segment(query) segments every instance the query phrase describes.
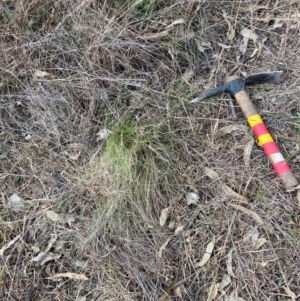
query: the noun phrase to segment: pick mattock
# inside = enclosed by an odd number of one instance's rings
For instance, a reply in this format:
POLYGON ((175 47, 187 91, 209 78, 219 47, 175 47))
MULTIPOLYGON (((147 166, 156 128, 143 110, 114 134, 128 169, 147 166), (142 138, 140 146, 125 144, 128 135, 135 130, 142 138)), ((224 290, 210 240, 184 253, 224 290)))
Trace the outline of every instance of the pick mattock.
POLYGON ((274 167, 276 173, 281 179, 285 187, 290 191, 298 188, 298 183, 291 170, 288 164, 281 153, 277 145, 270 134, 257 111, 246 90, 246 86, 267 83, 279 83, 282 71, 276 71, 274 72, 270 72, 257 74, 242 78, 237 75, 230 76, 225 80, 225 84, 210 91, 203 95, 192 100, 193 103, 201 101, 205 99, 219 94, 225 92, 230 93, 231 96, 234 97, 241 108, 259 143, 263 148, 265 153, 274 167))

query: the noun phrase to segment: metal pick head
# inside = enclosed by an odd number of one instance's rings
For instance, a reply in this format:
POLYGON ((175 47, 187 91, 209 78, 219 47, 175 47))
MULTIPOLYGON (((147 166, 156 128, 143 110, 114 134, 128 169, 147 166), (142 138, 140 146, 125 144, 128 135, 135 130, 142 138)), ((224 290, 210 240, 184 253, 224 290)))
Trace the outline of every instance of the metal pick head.
POLYGON ((283 71, 274 71, 272 72, 260 73, 252 75, 249 76, 245 78, 245 82, 246 86, 268 83, 272 84, 276 84, 280 83, 281 77, 281 73, 282 75, 283 71))
POLYGON ((212 97, 216 95, 220 94, 227 91, 227 84, 221 86, 211 90, 206 93, 195 98, 191 101, 191 103, 195 103, 203 100, 207 98, 212 97))

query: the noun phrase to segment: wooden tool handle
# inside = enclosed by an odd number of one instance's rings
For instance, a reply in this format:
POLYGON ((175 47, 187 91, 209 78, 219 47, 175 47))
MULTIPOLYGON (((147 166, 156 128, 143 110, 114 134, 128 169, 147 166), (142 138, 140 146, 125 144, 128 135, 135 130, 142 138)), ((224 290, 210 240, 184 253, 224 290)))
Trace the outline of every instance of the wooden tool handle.
POLYGON ((281 153, 277 145, 273 139, 255 108, 253 103, 250 98, 248 94, 245 90, 243 90, 233 95, 241 108, 249 123, 257 139, 259 144, 263 147, 265 153, 274 167, 276 173, 281 179, 286 189, 291 190, 295 189, 299 185, 291 170, 288 164, 281 153))

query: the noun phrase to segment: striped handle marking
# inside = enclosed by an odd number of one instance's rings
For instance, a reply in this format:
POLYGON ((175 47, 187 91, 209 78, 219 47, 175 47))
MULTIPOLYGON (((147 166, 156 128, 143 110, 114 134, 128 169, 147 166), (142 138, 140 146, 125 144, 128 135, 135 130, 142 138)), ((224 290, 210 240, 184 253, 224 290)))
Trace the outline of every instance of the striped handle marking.
POLYGON ((274 141, 268 130, 264 124, 259 114, 255 114, 248 118, 248 122, 252 129, 257 139, 259 144, 263 147, 265 153, 269 159, 273 166, 278 176, 291 171, 291 170, 287 162, 286 162, 277 145, 274 141))

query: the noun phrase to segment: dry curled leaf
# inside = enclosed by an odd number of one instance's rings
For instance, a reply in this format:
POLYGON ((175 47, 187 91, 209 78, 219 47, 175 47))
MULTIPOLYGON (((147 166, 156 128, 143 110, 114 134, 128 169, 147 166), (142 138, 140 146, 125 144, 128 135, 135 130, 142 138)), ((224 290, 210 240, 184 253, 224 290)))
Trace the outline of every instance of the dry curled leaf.
POLYGON ((179 286, 174 289, 176 290, 174 290, 176 295, 180 298, 182 298, 182 291, 181 286, 179 286))
POLYGON ((59 273, 54 275, 50 277, 47 278, 49 279, 51 279, 64 278, 62 277, 66 278, 78 280, 88 280, 88 279, 84 274, 80 274, 68 272, 66 273, 59 273))
POLYGON ((257 240, 255 245, 254 250, 258 250, 261 246, 267 242, 267 239, 263 238, 258 238, 258 240, 257 240))
POLYGON ((99 141, 105 140, 109 135, 110 133, 111 135, 111 131, 105 128, 104 128, 100 130, 99 130, 96 135, 97 136, 98 136, 96 140, 99 141))
POLYGON ((169 237, 163 244, 160 248, 158 253, 158 257, 161 258, 162 258, 162 252, 164 251, 168 244, 171 239, 171 237, 169 237))
POLYGON ((166 27, 166 29, 172 28, 174 26, 180 24, 185 24, 185 20, 183 19, 179 19, 174 21, 172 23, 166 27))
POLYGON ((240 11, 243 12, 254 12, 260 10, 264 10, 269 9, 268 5, 263 5, 265 6, 259 5, 255 5, 248 3, 250 4, 243 7, 240 7, 240 11))
POLYGON ((199 51, 203 53, 208 49, 212 49, 211 43, 209 42, 201 42, 197 40, 196 39, 196 44, 199 51))
POLYGON ((243 242, 247 245, 252 249, 254 248, 257 242, 259 236, 259 232, 257 228, 258 227, 252 227, 243 237, 243 242))
POLYGON ((212 169, 211 169, 207 167, 205 167, 205 175, 209 177, 210 179, 215 180, 219 180, 220 178, 219 174, 212 169))
POLYGON ((222 183, 221 187, 226 197, 232 199, 230 200, 237 201, 243 203, 248 203, 248 199, 232 190, 230 187, 225 184, 222 183))
POLYGON ((208 261, 210 258, 212 254, 212 252, 214 248, 215 243, 215 239, 213 239, 207 246, 205 253, 203 256, 203 257, 200 262, 199 262, 195 264, 195 268, 201 267, 205 265, 208 261))
POLYGON ((275 20, 275 21, 273 25, 273 29, 280 28, 283 26, 284 22, 280 21, 282 20, 276 19, 275 20))
POLYGON ((67 215, 62 214, 58 214, 53 211, 49 210, 47 210, 46 213, 47 218, 48 218, 52 221, 62 223, 69 223, 69 224, 75 220, 74 218, 67 215))
POLYGON ((250 138, 249 142, 245 145, 244 150, 244 154, 243 156, 245 167, 249 167, 250 165, 250 158, 253 146, 254 146, 254 139, 252 138, 250 138))
POLYGON ((164 208, 161 212, 160 218, 159 222, 161 227, 163 227, 168 217, 170 211, 170 207, 166 207, 168 208, 164 208))
POLYGON ((225 49, 229 49, 234 47, 232 46, 226 45, 222 43, 219 42, 216 44, 225 49))
MULTIPOLYGON (((220 184, 223 192, 227 198, 229 198, 232 200, 237 201, 243 203, 248 203, 248 200, 243 196, 239 194, 234 191, 229 187, 225 184, 223 182, 219 181, 220 184)), ((218 173, 211 169, 207 167, 205 167, 205 173, 210 179, 215 180, 220 180, 220 177, 218 173)))
POLYGON ((250 136, 248 134, 248 127, 244 125, 240 125, 232 124, 234 125, 229 125, 222 128, 217 132, 225 134, 231 133, 236 131, 240 131, 244 132, 247 140, 249 140, 246 144, 244 148, 244 155, 243 157, 246 168, 250 166, 250 157, 254 143, 254 139, 250 136))
POLYGON ((169 289, 157 300, 160 301, 165 301, 169 299, 171 295, 171 289, 169 289))
POLYGON ((48 76, 52 75, 51 74, 47 72, 39 70, 36 70, 34 74, 33 75, 34 77, 41 78, 48 76))
POLYGON ((224 134, 232 133, 234 131, 242 131, 246 133, 248 132, 248 127, 244 125, 232 124, 234 125, 229 125, 221 128, 218 132, 220 132, 224 134))
POLYGON ((194 75, 194 71, 195 70, 191 69, 188 68, 183 75, 182 78, 184 81, 189 82, 189 81, 194 75))
POLYGON ((52 260, 56 260, 60 258, 62 254, 55 254, 51 252, 50 252, 44 257, 43 255, 43 257, 40 261, 40 265, 44 265, 47 262, 52 260))
POLYGON ((68 149, 67 154, 70 159, 75 161, 79 159, 81 153, 85 146, 81 143, 71 143, 67 145, 68 149))
POLYGON ((224 274, 222 278, 222 280, 220 284, 219 289, 220 292, 231 283, 231 279, 229 275, 225 274, 224 274))
POLYGON ((232 25, 228 18, 226 11, 223 11, 223 17, 228 26, 227 37, 228 41, 229 39, 230 41, 234 39, 235 35, 235 30, 232 25))
POLYGON ((220 285, 219 283, 215 283, 211 286, 207 300, 208 301, 212 301, 216 298, 218 294, 218 290, 220 285))
POLYGON ((31 259, 31 261, 35 262, 39 262, 39 263, 43 261, 43 260, 47 255, 49 251, 52 247, 53 245, 56 241, 58 236, 56 235, 58 234, 51 234, 51 238, 45 250, 39 253, 38 255, 31 259))
POLYGON ((184 227, 183 224, 182 226, 178 226, 175 230, 174 234, 176 235, 180 233, 184 227))
POLYGON ((160 32, 154 33, 152 33, 139 36, 140 39, 147 40, 151 40, 160 38, 167 35, 168 34, 168 30, 165 30, 160 32))
POLYGON ((12 246, 14 243, 20 239, 21 235, 17 235, 14 239, 5 244, 0 250, 0 256, 3 256, 5 250, 12 246))
POLYGON ((296 294, 287 287, 283 286, 283 288, 285 292, 292 300, 292 301, 296 301, 297 296, 296 295, 296 294))
POLYGON ((17 195, 15 193, 11 195, 8 200, 8 206, 12 211, 16 212, 21 210, 24 209, 24 200, 17 195))
POLYGON ((242 37, 243 35, 243 40, 240 46, 240 51, 244 54, 245 54, 247 50, 248 44, 249 39, 253 41, 256 47, 251 56, 252 57, 256 54, 257 50, 259 54, 260 55, 262 48, 262 43, 258 38, 257 34, 253 31, 249 30, 251 29, 244 28, 241 32, 242 37))
POLYGON ((196 204, 199 200, 199 196, 197 194, 193 193, 189 193, 186 195, 187 205, 196 204))
POLYGON ((242 298, 238 296, 238 292, 241 290, 237 287, 229 294, 231 295, 227 296, 225 294, 225 300, 223 301, 247 301, 242 298))

